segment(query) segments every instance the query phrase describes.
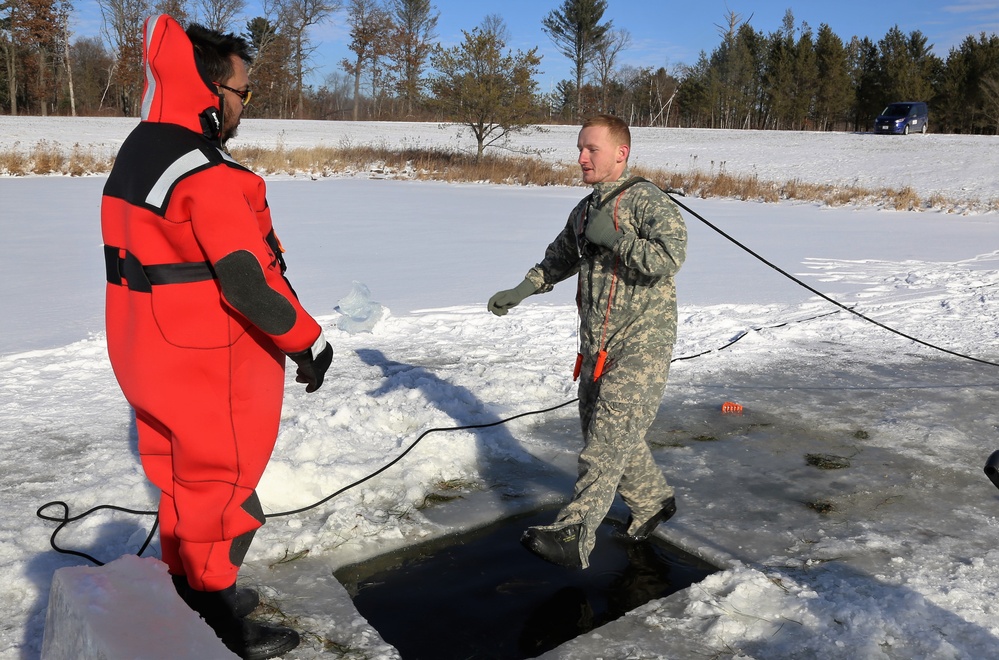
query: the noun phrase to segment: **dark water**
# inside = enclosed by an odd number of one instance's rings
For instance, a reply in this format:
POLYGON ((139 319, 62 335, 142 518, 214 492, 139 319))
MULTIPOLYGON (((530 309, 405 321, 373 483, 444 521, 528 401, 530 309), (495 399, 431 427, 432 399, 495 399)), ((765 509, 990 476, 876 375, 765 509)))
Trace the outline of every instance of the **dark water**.
POLYGON ((717 570, 655 539, 639 545, 622 544, 611 537, 612 523, 601 525, 590 567, 584 571, 562 568, 541 560, 520 545, 519 538, 526 526, 551 523, 554 515, 551 511, 506 520, 484 529, 387 555, 336 571, 336 578, 348 589, 359 612, 375 627, 386 641, 397 648, 405 660, 515 660, 534 657, 618 617, 640 605, 682 589, 717 570))

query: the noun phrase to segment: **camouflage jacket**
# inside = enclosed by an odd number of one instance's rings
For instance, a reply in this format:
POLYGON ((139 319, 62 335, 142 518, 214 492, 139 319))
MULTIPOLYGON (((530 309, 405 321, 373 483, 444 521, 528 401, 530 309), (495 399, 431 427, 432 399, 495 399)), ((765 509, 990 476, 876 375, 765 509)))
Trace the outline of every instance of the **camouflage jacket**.
POLYGON ((629 188, 604 206, 614 216, 624 236, 616 242, 612 250, 592 244, 584 237, 588 209, 631 177, 627 168, 618 181, 595 184, 593 194, 580 201, 570 214, 565 228, 547 248, 544 259, 527 273, 527 277, 537 288, 537 293, 549 292, 555 284, 579 273, 577 298, 580 318, 580 352, 588 362, 601 350, 606 350, 611 361, 656 350, 670 353, 675 339, 677 318, 674 276, 685 260, 687 235, 685 225, 677 206, 653 183, 639 183, 629 188))

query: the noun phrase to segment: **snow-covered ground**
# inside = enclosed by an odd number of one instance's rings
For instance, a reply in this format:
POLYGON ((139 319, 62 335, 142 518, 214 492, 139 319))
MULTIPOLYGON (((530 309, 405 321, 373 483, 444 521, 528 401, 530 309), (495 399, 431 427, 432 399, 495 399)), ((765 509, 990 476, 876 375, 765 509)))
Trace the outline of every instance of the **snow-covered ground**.
MULTIPOLYGON (((981 469, 999 442, 999 368, 925 348, 865 322, 813 296, 685 214, 690 232, 689 258, 678 279, 681 323, 675 356, 706 355, 676 363, 651 439, 664 472, 677 485, 679 514, 661 529, 672 542, 726 569, 701 582, 550 652, 546 658, 983 658, 996 656, 999 640, 996 575, 999 495, 981 469), (809 455, 833 457, 846 467, 827 471, 809 464, 809 455), (727 399, 746 406, 741 417, 719 413, 727 399)), ((267 510, 274 513, 304 506, 383 466, 428 428, 483 423, 571 400, 575 325, 570 282, 496 319, 484 305, 493 291, 514 285, 537 260, 584 189, 282 176, 268 182, 276 226, 288 253, 290 278, 308 308, 320 317, 336 352, 326 386, 309 396, 290 379, 278 448, 259 491, 267 510), (350 332, 337 306, 360 281, 386 310, 370 332, 350 332)), ((98 212, 103 177, 0 177, 0 215, 10 246, 0 264, 0 486, 7 515, 0 519, 1 608, 0 657, 37 658, 53 572, 86 562, 52 552, 46 543, 53 526, 33 514, 46 501, 65 499, 75 513, 104 502, 148 510, 156 501, 135 456, 132 420, 107 363, 102 328, 103 277, 98 212)), ((351 617, 331 617, 302 594, 303 575, 320 580, 332 567, 564 497, 580 444, 574 406, 489 429, 429 435, 399 465, 307 514, 272 519, 257 535, 245 572, 310 635, 291 658, 337 657, 318 641, 324 635, 360 657, 394 657, 351 617), (471 484, 464 500, 427 509, 418 507, 446 481, 471 484), (307 551, 307 558, 267 568, 307 551)), ((999 363, 999 217, 991 213, 954 214, 687 199, 682 202, 782 268, 881 323, 957 352, 999 363)), ((719 167, 775 179, 912 187, 922 196, 939 191, 968 200, 970 210, 998 197, 996 137, 672 131, 635 131, 635 162, 682 169, 719 167)), ((437 125, 282 122, 246 121, 239 141, 292 146, 313 142, 468 144, 437 125)), ((76 143, 115 148, 133 123, 128 120, 0 118, 0 150, 46 139, 69 149, 76 143)), ((150 520, 102 513, 68 529, 62 542, 108 560, 139 548, 150 520)), ((557 128, 529 141, 555 159, 574 160, 575 129, 557 128)))

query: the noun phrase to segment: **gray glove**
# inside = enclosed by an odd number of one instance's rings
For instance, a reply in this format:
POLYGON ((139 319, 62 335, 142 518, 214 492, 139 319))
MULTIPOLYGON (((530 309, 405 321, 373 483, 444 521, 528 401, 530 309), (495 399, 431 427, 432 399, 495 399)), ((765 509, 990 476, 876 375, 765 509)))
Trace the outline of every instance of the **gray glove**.
POLYGON ((590 207, 588 214, 587 225, 585 231, 585 236, 590 242, 610 249, 625 233, 615 227, 613 215, 602 208, 590 207))
POLYGON ((527 297, 537 291, 536 286, 526 278, 513 289, 499 291, 490 298, 488 302, 488 308, 494 315, 501 316, 506 315, 509 309, 518 305, 527 297))

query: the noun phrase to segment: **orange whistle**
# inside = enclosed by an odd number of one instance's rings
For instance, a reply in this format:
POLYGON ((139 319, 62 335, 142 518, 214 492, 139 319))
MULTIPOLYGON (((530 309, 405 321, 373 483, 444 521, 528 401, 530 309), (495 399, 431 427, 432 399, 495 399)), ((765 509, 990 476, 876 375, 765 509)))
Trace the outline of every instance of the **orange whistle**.
POLYGON ((573 372, 573 381, 578 380, 581 370, 583 360, 583 356, 581 353, 577 353, 575 364, 573 372))

